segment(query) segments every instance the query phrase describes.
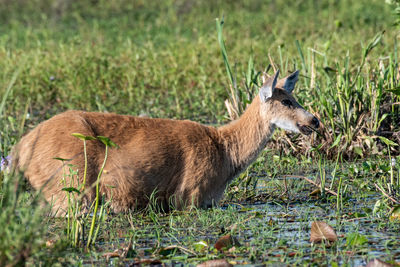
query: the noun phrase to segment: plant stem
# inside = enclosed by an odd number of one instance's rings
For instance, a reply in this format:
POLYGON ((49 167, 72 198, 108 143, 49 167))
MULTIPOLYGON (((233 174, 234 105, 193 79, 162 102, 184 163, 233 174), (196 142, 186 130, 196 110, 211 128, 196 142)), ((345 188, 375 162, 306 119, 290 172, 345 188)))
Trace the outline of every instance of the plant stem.
POLYGON ((341 189, 342 185, 342 176, 340 176, 339 181, 337 192, 337 211, 340 212, 341 208, 341 201, 340 201, 342 197, 341 189))
POLYGON ((394 174, 393 170, 392 161, 390 149, 390 146, 388 145, 387 144, 388 148, 389 161, 390 167, 390 177, 391 185, 393 188, 394 184, 394 174))
POLYGON ((83 140, 84 144, 84 161, 85 159, 84 172, 83 183, 82 192, 84 192, 85 187, 86 183, 87 169, 87 153, 86 144, 86 140, 83 140))
POLYGON ((92 240, 96 219, 99 202, 99 190, 100 178, 104 169, 108 154, 108 146, 106 143, 105 153, 105 157, 101 168, 98 175, 96 183, 96 197, 94 211, 91 226, 88 238, 87 247, 88 247, 93 243, 95 242, 95 239, 92 240))

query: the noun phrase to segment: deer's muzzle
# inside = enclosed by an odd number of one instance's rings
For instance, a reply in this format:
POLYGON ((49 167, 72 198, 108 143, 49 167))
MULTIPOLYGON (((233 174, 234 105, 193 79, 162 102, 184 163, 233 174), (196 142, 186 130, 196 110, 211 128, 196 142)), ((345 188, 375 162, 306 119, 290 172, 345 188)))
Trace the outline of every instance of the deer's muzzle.
POLYGON ((320 124, 318 119, 314 116, 313 117, 311 121, 310 125, 305 125, 297 124, 297 126, 301 133, 306 135, 310 135, 314 130, 318 129, 320 124))

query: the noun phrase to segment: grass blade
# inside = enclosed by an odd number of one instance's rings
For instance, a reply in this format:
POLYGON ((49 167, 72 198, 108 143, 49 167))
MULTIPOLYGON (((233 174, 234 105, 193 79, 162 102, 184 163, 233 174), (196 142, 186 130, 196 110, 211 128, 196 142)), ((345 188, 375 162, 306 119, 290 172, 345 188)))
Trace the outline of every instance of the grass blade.
POLYGON ((236 88, 236 81, 232 73, 232 72, 228 58, 228 56, 226 50, 225 42, 224 42, 222 33, 223 29, 224 19, 223 16, 220 22, 219 19, 216 19, 216 24, 218 36, 218 40, 220 47, 222 55, 224 62, 226 68, 227 74, 231 83, 234 88, 236 88))
POLYGON ((5 104, 5 103, 11 90, 12 89, 15 82, 20 72, 20 69, 18 69, 14 74, 11 79, 10 83, 8 85, 4 95, 3 94, 2 102, 0 104, 0 116, 1 118, 4 110, 5 104))

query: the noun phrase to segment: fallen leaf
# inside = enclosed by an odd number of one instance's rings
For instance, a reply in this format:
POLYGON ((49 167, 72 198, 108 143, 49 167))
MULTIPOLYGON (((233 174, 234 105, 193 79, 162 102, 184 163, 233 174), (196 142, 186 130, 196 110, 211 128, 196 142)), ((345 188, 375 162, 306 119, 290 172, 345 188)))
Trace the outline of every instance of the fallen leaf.
POLYGON ((225 259, 217 259, 215 260, 210 260, 197 265, 197 267, 228 267, 233 266, 225 259))
POLYGON ((310 242, 315 243, 322 242, 320 241, 327 240, 332 242, 336 242, 338 239, 334 229, 326 223, 321 221, 314 221, 311 226, 311 231, 310 242))
POLYGON ((240 246, 240 245, 238 241, 235 237, 233 237, 229 234, 228 234, 219 238, 216 242, 214 246, 218 251, 220 251, 225 248, 230 248, 234 246, 240 246))
POLYGON ((393 267, 394 265, 389 264, 378 259, 375 259, 367 263, 366 267, 393 267))

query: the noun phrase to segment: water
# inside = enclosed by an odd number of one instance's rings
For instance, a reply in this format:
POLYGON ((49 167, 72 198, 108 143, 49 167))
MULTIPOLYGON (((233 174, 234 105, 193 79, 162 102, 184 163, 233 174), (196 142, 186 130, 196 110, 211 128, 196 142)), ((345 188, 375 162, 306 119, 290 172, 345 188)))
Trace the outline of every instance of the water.
MULTIPOLYGON (((129 267, 140 260, 161 260, 166 266, 193 265, 213 257, 222 257, 238 265, 251 265, 264 263, 268 265, 330 265, 335 261, 338 265, 359 266, 365 266, 367 262, 374 258, 378 258, 385 261, 391 260, 400 261, 399 223, 390 223, 385 215, 380 218, 371 212, 376 202, 382 196, 375 194, 362 197, 344 199, 342 208, 339 213, 336 208, 336 201, 322 198, 312 199, 306 189, 301 192, 292 193, 293 197, 283 200, 276 197, 255 198, 237 203, 230 203, 218 208, 188 212, 180 214, 168 215, 160 215, 155 219, 150 219, 148 215, 135 221, 133 230, 128 224, 120 227, 119 239, 109 242, 107 238, 97 244, 100 253, 123 249, 127 247, 127 236, 131 237, 133 241, 132 251, 133 255, 123 260, 109 260, 108 265, 113 266, 118 263, 129 267), (310 230, 312 221, 324 221, 334 228, 338 237, 338 241, 330 247, 310 243, 310 230), (232 252, 225 252, 225 255, 213 250, 213 246, 218 237, 227 233, 232 233, 239 240, 241 247, 232 252), (356 232, 368 240, 362 245, 351 246, 347 244, 350 236, 356 232), (195 253, 177 249, 166 255, 160 255, 159 249, 171 245, 176 245, 195 253), (203 252, 195 251, 193 244, 202 240, 208 244, 208 248, 203 252), (237 222, 238 226, 235 230, 231 231, 232 223, 237 222), (237 221, 229 217, 237 216, 237 221)), ((277 190, 270 183, 259 182, 254 192, 258 195, 277 190)))

